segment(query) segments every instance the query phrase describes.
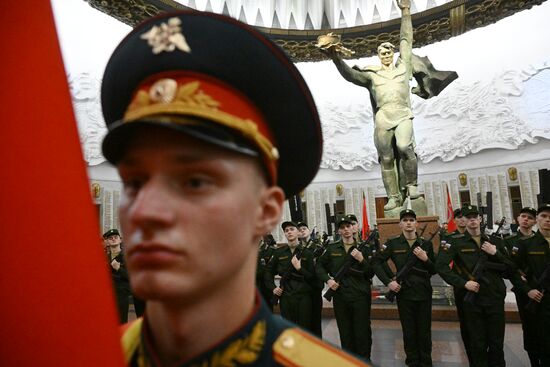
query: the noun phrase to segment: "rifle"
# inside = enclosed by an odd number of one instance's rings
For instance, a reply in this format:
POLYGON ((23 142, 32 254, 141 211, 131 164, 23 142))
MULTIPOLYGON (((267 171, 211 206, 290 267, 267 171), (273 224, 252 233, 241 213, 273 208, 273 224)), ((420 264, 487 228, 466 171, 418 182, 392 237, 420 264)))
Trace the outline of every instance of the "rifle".
MULTIPOLYGON (((349 252, 344 263, 336 273, 333 278, 338 284, 346 277, 350 270, 352 266, 356 261, 351 255, 352 247, 349 252)), ((359 244, 356 248, 360 251, 370 242, 376 237, 377 231, 376 229, 372 231, 367 239, 359 244)), ((322 296, 330 302, 336 291, 330 288, 322 296)))
MULTIPOLYGON (((290 285, 290 280, 293 276, 294 268, 290 261, 289 269, 281 276, 280 283, 280 288, 284 290, 291 290, 292 288, 290 285)), ((302 254, 304 247, 299 245, 296 249, 293 255, 300 261, 302 254)), ((274 306, 278 304, 280 299, 280 296, 273 294, 271 301, 271 304, 274 306)), ((291 259, 292 261, 292 256, 291 259)))
MULTIPOLYGON (((485 277, 485 273, 487 269, 494 270, 503 272, 507 270, 506 264, 502 264, 490 263, 488 260, 488 256, 486 252, 482 250, 480 257, 476 263, 471 275, 471 280, 478 282, 483 281, 484 283, 488 283, 485 277)), ((503 218, 500 220, 496 231, 489 236, 489 240, 492 244, 497 239, 506 219, 505 217, 501 217, 503 218)), ((477 297, 477 293, 472 291, 467 291, 463 301, 473 304, 475 303, 477 297)))
MULTIPOLYGON (((536 289, 543 293, 543 295, 548 291, 550 291, 550 262, 546 264, 543 272, 539 278, 537 284, 536 289)), ((529 301, 525 308, 525 309, 531 313, 536 314, 540 303, 530 298, 529 301)))
POLYGON ((330 241, 329 242, 329 237, 325 232, 322 237, 323 239, 321 246, 318 246, 313 252, 313 258, 316 259, 321 255, 323 254, 327 247, 330 241))
MULTIPOLYGON (((410 286, 408 282, 408 277, 411 271, 415 268, 419 261, 419 259, 411 251, 410 255, 405 264, 397 273, 395 279, 399 284, 404 284, 410 286)), ((415 247, 419 247, 423 249, 424 239, 423 241, 422 236, 428 225, 424 225, 421 229, 420 235, 416 236, 420 243, 417 245, 413 245, 412 249, 413 251, 415 247)), ((390 290, 385 294, 386 299, 392 303, 395 299, 397 293, 390 290)), ((433 239, 438 232, 436 231, 430 235, 429 242, 433 239)))

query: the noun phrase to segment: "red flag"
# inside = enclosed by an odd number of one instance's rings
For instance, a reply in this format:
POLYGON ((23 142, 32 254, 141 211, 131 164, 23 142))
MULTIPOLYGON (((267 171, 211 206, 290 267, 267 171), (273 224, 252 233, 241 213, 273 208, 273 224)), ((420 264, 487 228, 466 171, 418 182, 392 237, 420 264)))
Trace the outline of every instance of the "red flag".
POLYGON ((368 237, 367 234, 370 230, 368 220, 367 209, 366 204, 366 200, 364 192, 363 193, 362 212, 362 239, 364 240, 368 237))
POLYGON ((0 41, 3 54, 0 60, 0 106, 3 114, 0 138, 2 162, 0 200, 1 204, 0 235, 3 241, 0 263, 0 292, 2 299, 0 306, 1 343, 0 348, 0 366, 124 366, 111 281, 99 236, 99 226, 91 198, 89 184, 77 132, 66 75, 56 34, 50 1, 36 1, 31 4, 23 1, 1 1, 0 14, 4 32, 0 41))
POLYGON ((450 233, 454 232, 457 228, 456 224, 454 220, 454 214, 452 206, 452 204, 448 187, 446 187, 447 195, 447 219, 448 227, 447 232, 450 233))

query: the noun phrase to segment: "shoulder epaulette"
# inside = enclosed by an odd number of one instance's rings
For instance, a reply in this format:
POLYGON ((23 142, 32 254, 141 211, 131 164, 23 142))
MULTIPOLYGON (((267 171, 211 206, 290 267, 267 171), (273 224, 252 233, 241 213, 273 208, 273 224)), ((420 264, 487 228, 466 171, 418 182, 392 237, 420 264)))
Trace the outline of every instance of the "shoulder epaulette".
POLYGON ((328 344, 297 328, 292 328, 284 331, 278 338, 273 345, 273 353, 275 361, 279 363, 283 366, 305 366, 328 367, 340 366, 342 367, 365 366, 371 366, 370 365, 328 344))

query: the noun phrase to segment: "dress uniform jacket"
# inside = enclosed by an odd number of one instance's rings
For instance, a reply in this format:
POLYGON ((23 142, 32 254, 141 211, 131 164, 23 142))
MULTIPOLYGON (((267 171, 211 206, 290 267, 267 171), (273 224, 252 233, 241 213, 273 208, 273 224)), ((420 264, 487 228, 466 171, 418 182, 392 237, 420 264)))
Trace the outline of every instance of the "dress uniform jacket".
MULTIPOLYGON (((455 287, 464 289, 466 282, 471 280, 472 273, 483 252, 467 231, 463 234, 457 234, 449 237, 447 245, 440 249, 436 263, 436 270, 446 282, 455 287), (453 271, 448 265, 454 260, 454 266, 458 267, 458 271, 453 271)), ((506 295, 506 288, 503 278, 503 272, 501 271, 487 268, 483 282, 479 279, 480 288, 477 294, 477 304, 495 304, 502 303, 506 295)), ((486 254, 490 263, 501 265, 513 266, 512 262, 506 255, 507 251, 500 240, 492 242, 497 248, 497 252, 494 256, 486 254)), ((480 242, 490 241, 486 236, 482 234, 480 242)))
POLYGON ((432 289, 430 279, 435 272, 435 257, 432 244, 430 241, 421 240, 417 239, 411 246, 402 233, 401 235, 393 238, 388 241, 377 254, 374 260, 374 268, 379 279, 386 285, 390 283, 392 279, 388 275, 383 266, 389 258, 393 261, 398 272, 407 262, 410 257, 416 257, 413 253, 413 247, 420 246, 427 252, 428 259, 425 263, 419 259, 409 274, 398 295, 399 298, 414 300, 424 300, 432 298, 432 289))
POLYGON ((259 250, 256 272, 256 284, 262 296, 268 305, 269 308, 271 308, 271 290, 266 286, 265 281, 265 274, 267 271, 267 265, 271 259, 273 255, 275 249, 271 246, 270 246, 263 241, 260 245, 259 250))
MULTIPOLYGON (((266 286, 272 291, 276 286, 274 280, 274 276, 278 274, 282 277, 289 275, 287 285, 280 284, 284 289, 283 296, 288 296, 300 294, 309 294, 312 290, 311 283, 315 274, 313 258, 311 251, 302 248, 301 259, 301 269, 297 271, 291 263, 291 259, 295 255, 287 244, 274 250, 271 260, 267 266, 266 277, 265 275, 266 286)), ((295 251, 302 247, 300 244, 295 251)))
MULTIPOLYGON (((266 367, 277 366, 328 367, 371 366, 318 339, 299 329, 293 324, 271 313, 265 304, 257 296, 254 310, 251 316, 240 328, 205 352, 188 360, 176 364, 177 367, 210 367, 229 366, 266 367)), ((147 325, 147 315, 124 327, 122 335, 122 346, 127 365, 133 367, 155 367, 161 365, 151 341, 151 335, 147 325)))
MULTIPOLYGON (((346 294, 350 298, 361 297, 366 293, 370 294, 371 290, 371 280, 374 272, 368 260, 371 255, 370 248, 365 245, 361 250, 365 260, 360 264, 355 264, 350 271, 347 276, 340 281, 340 285, 335 295, 335 298, 342 294, 346 294)), ((348 254, 345 249, 343 242, 340 240, 329 245, 323 255, 318 259, 316 271, 319 278, 325 283, 333 276, 334 276, 347 260, 348 254)))

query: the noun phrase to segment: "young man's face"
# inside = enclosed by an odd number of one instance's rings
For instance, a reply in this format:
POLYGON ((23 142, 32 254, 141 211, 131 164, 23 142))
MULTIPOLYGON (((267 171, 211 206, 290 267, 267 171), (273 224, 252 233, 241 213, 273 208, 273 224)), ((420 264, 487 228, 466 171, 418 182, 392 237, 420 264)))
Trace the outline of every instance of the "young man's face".
POLYGON ((550 231, 550 211, 548 210, 543 210, 537 215, 537 219, 536 219, 538 227, 538 228, 543 230, 544 231, 550 231))
POLYGON ((267 186, 261 174, 261 170, 254 159, 238 154, 162 128, 150 128, 131 140, 124 156, 117 166, 124 185, 123 196, 120 207, 120 221, 126 237, 126 256, 132 287, 136 295, 144 299, 185 303, 194 302, 227 285, 228 274, 237 276, 255 267, 257 252, 257 244, 262 235, 270 231, 280 218, 280 207, 267 205, 272 193, 281 189, 267 186), (266 213, 270 209, 274 217, 267 220, 266 213))
POLYGON ((466 217, 466 228, 473 230, 480 228, 481 221, 481 217, 477 214, 471 214, 467 216, 466 217))
POLYGON ((391 49, 383 47, 383 48, 378 49, 378 55, 382 65, 387 66, 391 65, 393 62, 394 57, 394 53, 391 49))
POLYGON ((417 226, 417 222, 415 218, 411 216, 405 216, 400 220, 399 225, 403 232, 405 232, 412 233, 416 231, 417 226))
POLYGON ((105 239, 106 244, 110 247, 114 247, 121 244, 121 239, 119 235, 114 234, 109 236, 105 239))
POLYGON ((355 222, 352 222, 353 233, 355 234, 356 233, 359 231, 359 227, 358 223, 354 221, 355 222))
POLYGON ((300 226, 298 230, 299 232, 299 238, 303 239, 307 239, 309 237, 310 233, 309 228, 306 226, 300 226))
POLYGON ((341 237, 346 238, 344 239, 349 239, 353 238, 353 233, 354 235, 353 229, 353 225, 349 223, 342 223, 339 227, 338 231, 341 237))
POLYGON ((525 213, 520 213, 520 214, 517 218, 517 222, 520 228, 525 229, 529 229, 535 224, 536 220, 536 219, 532 214, 524 212, 525 213))
POLYGON ((284 234, 288 242, 294 242, 297 238, 298 240, 299 233, 298 229, 294 226, 286 226, 284 230, 284 234))
POLYGON ((462 228, 466 228, 467 218, 463 216, 459 216, 455 218, 455 222, 457 226, 457 227, 462 228))

